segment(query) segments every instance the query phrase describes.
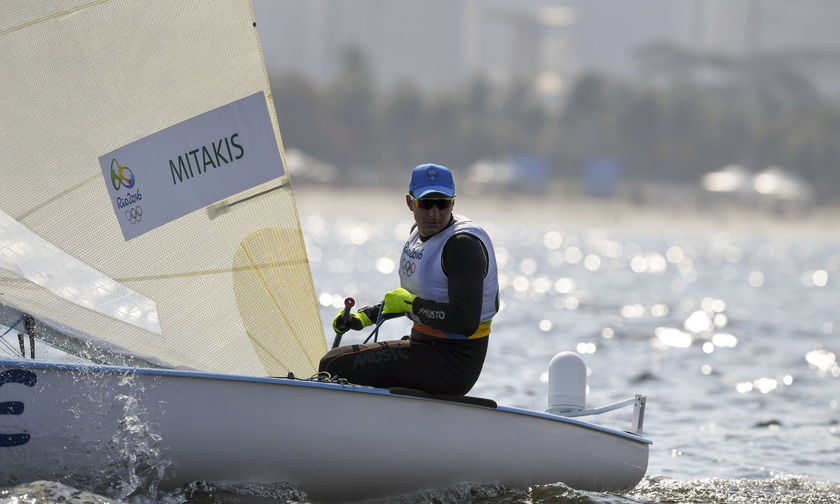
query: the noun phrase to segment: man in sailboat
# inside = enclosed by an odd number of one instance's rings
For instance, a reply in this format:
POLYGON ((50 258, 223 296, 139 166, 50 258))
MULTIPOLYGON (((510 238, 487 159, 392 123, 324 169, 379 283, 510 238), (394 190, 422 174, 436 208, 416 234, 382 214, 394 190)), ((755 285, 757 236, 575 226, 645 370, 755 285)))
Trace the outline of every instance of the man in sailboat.
POLYGON ((402 251, 399 270, 401 287, 385 294, 383 303, 362 308, 345 320, 341 313, 332 321, 336 333, 341 334, 350 329, 359 330, 377 323, 380 316, 385 319, 407 315, 414 323, 410 335, 400 340, 342 346, 327 352, 321 360, 319 370, 357 384, 387 388, 406 387, 443 395, 466 395, 478 378, 486 355, 491 320, 498 310, 498 285, 495 255, 489 235, 476 223, 467 217, 451 213, 456 199, 452 172, 441 164, 421 164, 413 169, 405 202, 415 219, 415 225, 402 251))

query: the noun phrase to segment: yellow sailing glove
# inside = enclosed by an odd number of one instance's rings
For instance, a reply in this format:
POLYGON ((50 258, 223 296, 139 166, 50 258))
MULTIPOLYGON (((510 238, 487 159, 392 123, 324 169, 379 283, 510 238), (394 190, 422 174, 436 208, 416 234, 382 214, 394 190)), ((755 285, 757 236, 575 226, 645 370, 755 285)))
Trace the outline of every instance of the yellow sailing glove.
POLYGON ((349 319, 346 322, 342 320, 343 318, 343 310, 339 311, 338 315, 334 319, 332 325, 333 328, 336 333, 342 334, 351 329, 356 330, 361 330, 365 327, 372 325, 372 321, 365 312, 365 308, 355 313, 350 313, 349 319))
POLYGON ((390 314, 413 313, 413 302, 418 296, 403 288, 398 288, 385 294, 383 314, 390 314))

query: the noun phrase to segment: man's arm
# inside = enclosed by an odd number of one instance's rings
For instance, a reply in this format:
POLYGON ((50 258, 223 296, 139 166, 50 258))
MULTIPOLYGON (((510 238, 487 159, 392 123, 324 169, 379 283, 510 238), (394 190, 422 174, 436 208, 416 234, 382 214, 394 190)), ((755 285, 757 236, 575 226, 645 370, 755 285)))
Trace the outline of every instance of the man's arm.
POLYGON ((417 298, 414 303, 414 313, 420 317, 422 323, 445 331, 470 336, 479 328, 481 314, 483 293, 483 283, 487 268, 487 258, 483 245, 479 239, 469 234, 458 234, 449 239, 445 245, 442 254, 442 267, 448 279, 448 303, 438 303, 427 299, 417 298))

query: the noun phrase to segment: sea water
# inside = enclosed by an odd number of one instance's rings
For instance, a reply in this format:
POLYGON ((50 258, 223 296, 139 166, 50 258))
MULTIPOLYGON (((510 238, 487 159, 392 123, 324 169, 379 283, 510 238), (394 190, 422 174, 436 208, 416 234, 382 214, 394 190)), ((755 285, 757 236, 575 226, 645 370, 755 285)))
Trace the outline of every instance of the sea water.
MULTIPOLYGON (((678 208, 646 209, 606 202, 561 203, 503 196, 459 198, 455 208, 482 223, 493 238, 499 263, 502 309, 494 320, 485 368, 471 395, 493 398, 499 404, 542 411, 546 408, 547 366, 553 354, 569 349, 583 356, 588 368, 587 407, 596 407, 640 394, 648 395, 643 434, 653 440, 647 477, 633 490, 623 493, 580 492, 558 483, 526 489, 465 485, 452 489, 428 491, 388 502, 555 503, 839 503, 840 495, 840 232, 832 215, 795 217, 716 209, 698 214, 678 208)), ((412 221, 400 191, 361 198, 345 193, 302 188, 297 198, 323 325, 331 343, 330 322, 349 295, 361 306, 378 302, 385 292, 398 286, 399 253, 412 221)), ((37 502, 167 502, 226 503, 308 502, 305 494, 287 485, 228 485, 216 482, 196 482, 174 492, 100 496, 51 481, 0 489, 0 503, 37 502)), ((606 414, 599 422, 621 429, 630 429, 632 408, 606 414)), ((408 322, 397 320, 382 326, 379 339, 397 338, 409 332, 408 322)), ((345 334, 345 343, 362 341, 367 332, 345 334)))

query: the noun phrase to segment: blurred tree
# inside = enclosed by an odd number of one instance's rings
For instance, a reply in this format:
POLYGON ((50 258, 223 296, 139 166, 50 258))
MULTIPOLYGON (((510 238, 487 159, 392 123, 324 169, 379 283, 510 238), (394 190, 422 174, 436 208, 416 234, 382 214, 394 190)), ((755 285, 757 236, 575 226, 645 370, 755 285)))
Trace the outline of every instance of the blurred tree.
POLYGON ((457 154, 460 165, 468 164, 483 158, 496 158, 500 156, 500 140, 496 133, 502 125, 497 120, 498 115, 494 101, 494 95, 499 91, 492 87, 488 80, 479 76, 472 79, 466 88, 464 102, 466 106, 461 107, 462 111, 456 122, 456 134, 460 135, 461 147, 461 152, 457 154))
POLYGON ((620 86, 614 85, 606 78, 590 72, 582 76, 577 82, 569 96, 564 111, 560 114, 563 127, 563 148, 565 152, 561 154, 567 165, 574 168, 574 174, 591 157, 615 157, 618 146, 615 137, 618 131, 617 125, 619 114, 628 92, 620 86))
POLYGON ((505 119, 504 128, 499 132, 506 140, 501 143, 501 147, 506 151, 515 153, 536 154, 543 152, 546 147, 543 140, 547 124, 547 112, 541 105, 532 85, 528 82, 518 81, 511 86, 505 97, 502 105, 500 117, 505 119))
POLYGON ((751 161, 757 169, 777 164, 812 182, 821 201, 836 200, 840 184, 840 106, 820 95, 800 67, 781 57, 764 57, 747 66, 742 60, 692 52, 661 44, 640 52, 640 66, 649 72, 643 82, 620 81, 589 72, 579 77, 560 110, 546 108, 528 82, 518 82, 502 88, 479 75, 459 89, 426 93, 407 81, 385 94, 378 93, 367 57, 357 49, 348 49, 342 56, 342 68, 335 81, 321 89, 301 75, 271 75, 272 89, 284 142, 337 166, 348 184, 363 174, 385 183, 402 181, 405 168, 432 160, 463 169, 479 159, 502 159, 522 155, 550 160, 554 176, 579 177, 581 168, 590 158, 615 158, 623 167, 627 179, 695 184, 701 175, 733 162, 751 161))
POLYGON ((423 133, 421 148, 423 158, 422 162, 434 161, 450 165, 454 167, 461 164, 463 156, 458 155, 463 148, 458 137, 458 122, 462 114, 463 104, 454 93, 442 92, 433 95, 427 99, 426 106, 428 113, 424 116, 423 133))
POLYGON ((426 98, 413 83, 406 81, 397 85, 389 96, 385 107, 381 140, 386 165, 405 167, 411 165, 415 160, 424 158, 423 145, 423 127, 426 114, 426 98))
POLYGON ((659 150, 659 143, 665 132, 665 125, 664 112, 656 94, 648 89, 636 95, 618 114, 617 121, 617 126, 620 132, 620 144, 619 153, 624 162, 629 173, 637 174, 643 177, 653 177, 658 170, 651 161, 651 155, 659 150))
POLYGON ((309 80, 298 74, 271 75, 271 85, 275 108, 277 113, 278 121, 285 145, 293 146, 319 158, 328 159, 332 156, 328 147, 335 140, 331 138, 331 131, 328 127, 330 113, 321 93, 309 80))
POLYGON ((335 82, 330 85, 327 90, 326 100, 332 111, 331 118, 333 122, 330 138, 334 143, 330 148, 331 155, 328 161, 336 165, 341 173, 349 173, 348 168, 367 170, 377 165, 380 157, 379 152, 375 148, 378 131, 377 116, 379 103, 373 75, 367 59, 363 52, 358 47, 349 47, 342 53, 341 70, 335 82))

